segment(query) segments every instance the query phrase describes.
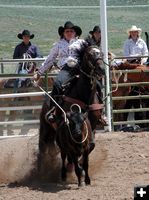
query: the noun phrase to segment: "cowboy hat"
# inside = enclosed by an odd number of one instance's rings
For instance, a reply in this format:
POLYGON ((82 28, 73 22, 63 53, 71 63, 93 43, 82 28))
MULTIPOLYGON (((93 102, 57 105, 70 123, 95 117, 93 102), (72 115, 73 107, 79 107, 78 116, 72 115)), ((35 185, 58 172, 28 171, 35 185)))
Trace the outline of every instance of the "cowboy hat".
POLYGON ((93 30, 88 32, 91 34, 93 34, 95 32, 101 32, 101 30, 99 26, 94 26, 93 30))
POLYGON ((76 36, 80 36, 82 33, 82 31, 80 27, 75 25, 70 21, 68 21, 63 25, 65 26, 60 26, 58 29, 58 34, 61 36, 63 36, 64 31, 67 29, 72 29, 76 32, 76 36))
POLYGON ((30 37, 30 39, 33 39, 34 38, 34 34, 31 34, 29 30, 23 30, 21 34, 20 32, 17 36, 19 39, 23 39, 23 35, 24 37, 25 35, 30 37))
POLYGON ((126 33, 130 34, 130 32, 134 31, 138 31, 140 34, 142 30, 141 29, 141 28, 136 27, 138 26, 132 25, 132 27, 126 31, 128 32, 126 33))

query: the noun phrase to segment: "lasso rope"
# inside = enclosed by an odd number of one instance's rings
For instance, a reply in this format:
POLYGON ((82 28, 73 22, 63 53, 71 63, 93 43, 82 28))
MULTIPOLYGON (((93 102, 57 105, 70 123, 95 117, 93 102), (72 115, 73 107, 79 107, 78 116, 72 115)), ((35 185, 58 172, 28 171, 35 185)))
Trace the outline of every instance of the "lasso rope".
POLYGON ((71 131, 69 124, 67 124, 68 130, 70 134, 72 141, 76 143, 77 144, 81 144, 85 142, 88 137, 88 130, 87 123, 84 121, 83 123, 85 124, 86 134, 85 138, 80 142, 75 139, 74 138, 71 131))

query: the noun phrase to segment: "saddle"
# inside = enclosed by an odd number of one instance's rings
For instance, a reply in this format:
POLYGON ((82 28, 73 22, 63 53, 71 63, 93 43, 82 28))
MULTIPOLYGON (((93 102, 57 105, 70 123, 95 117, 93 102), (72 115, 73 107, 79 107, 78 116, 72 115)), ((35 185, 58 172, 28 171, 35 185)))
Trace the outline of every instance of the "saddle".
POLYGON ((78 79, 79 77, 79 75, 75 75, 73 76, 62 85, 62 91, 64 95, 64 93, 67 94, 67 91, 71 90, 71 88, 75 83, 78 79))

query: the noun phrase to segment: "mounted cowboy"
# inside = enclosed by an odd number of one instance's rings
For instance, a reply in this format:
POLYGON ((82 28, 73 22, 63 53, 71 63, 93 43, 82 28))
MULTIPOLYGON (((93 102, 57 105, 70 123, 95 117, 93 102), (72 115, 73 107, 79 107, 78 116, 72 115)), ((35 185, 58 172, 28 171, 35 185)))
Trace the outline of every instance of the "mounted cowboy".
POLYGON ((99 48, 101 45, 101 30, 99 26, 94 26, 93 30, 89 31, 90 36, 89 34, 85 39, 88 43, 90 45, 97 45, 99 48))
MULTIPOLYGON (((60 71, 55 80, 53 87, 52 94, 51 92, 52 97, 56 100, 57 103, 63 107, 61 102, 63 93, 63 85, 75 77, 76 77, 76 75, 80 74, 80 64, 81 60, 80 55, 82 51, 88 44, 85 40, 79 38, 82 33, 81 27, 74 25, 71 21, 67 21, 64 25, 65 26, 60 26, 58 29, 58 33, 60 37, 59 41, 53 46, 46 60, 35 74, 34 76, 34 80, 37 81, 39 80, 41 75, 47 70, 52 68, 53 64, 56 60, 58 57, 58 61, 57 64, 60 69, 60 71)), ((48 118, 48 123, 45 133, 42 129, 44 124, 46 124, 45 119, 41 119, 40 122, 41 127, 40 130, 41 140, 40 138, 41 143, 41 147, 43 143, 42 139, 43 137, 45 138, 49 132, 47 134, 48 127, 50 130, 50 126, 49 124, 55 123, 55 122, 60 120, 61 118, 61 114, 59 117, 60 119, 57 120, 58 116, 59 115, 54 112, 56 111, 57 113, 57 108, 56 108, 54 103, 50 101, 50 106, 47 101, 47 105, 43 106, 43 108, 40 116, 47 115, 47 113, 49 113, 48 118), (45 114, 45 108, 49 107, 49 109, 48 109, 45 114)), ((94 132, 91 132, 92 136, 91 138, 90 145, 94 148, 95 143, 94 138, 94 132)), ((90 76, 86 78, 89 82, 89 86, 91 84, 90 77, 90 76)), ((77 98, 78 97, 74 98, 77 102, 77 98)), ((98 49, 97 55, 100 51, 98 49)), ((86 77, 88 75, 82 75, 86 77)), ((85 99, 88 100, 89 102, 89 99, 85 99)), ((96 64, 96 62, 93 63, 96 64)), ((82 91, 81 94, 83 94, 82 91)), ((94 61, 93 59, 92 62, 94 61)))
MULTIPOLYGON (((39 52, 38 47, 30 42, 30 40, 34 38, 34 34, 31 34, 29 30, 23 30, 22 32, 17 35, 17 36, 22 42, 18 44, 15 48, 13 55, 13 59, 20 59, 25 58, 23 59, 30 58, 40 58, 42 57, 40 53, 39 52)), ((36 65, 36 63, 26 62, 22 62, 24 63, 19 63, 17 67, 16 72, 18 74, 26 74, 30 71, 33 71, 35 69, 36 65), (26 68, 30 68, 31 69, 26 69, 26 68)), ((18 88, 23 86, 21 85, 29 85, 30 83, 29 79, 21 78, 20 78, 15 81, 14 86, 14 87, 18 88)))
POLYGON ((57 58, 58 58, 58 60, 57 65, 60 70, 60 71, 54 83, 52 92, 52 96, 59 95, 63 94, 62 93, 63 87, 62 87, 64 83, 65 83, 75 75, 79 73, 79 67, 80 61, 79 54, 78 52, 82 50, 83 46, 87 43, 82 39, 78 39, 82 33, 81 27, 74 25, 71 21, 67 21, 64 25, 65 26, 60 26, 58 29, 58 33, 60 37, 60 39, 52 48, 47 58, 40 68, 39 69, 37 73, 35 73, 34 78, 35 81, 38 81, 43 73, 49 69, 51 69, 57 58))
MULTIPOLYGON (((134 25, 132 25, 130 29, 127 30, 128 38, 124 43, 123 50, 124 56, 132 57, 135 56, 148 56, 148 49, 146 44, 144 40, 142 38, 141 40, 141 35, 142 29, 134 25)), ((125 109, 131 109, 131 107, 138 108, 142 107, 142 101, 137 99, 131 99, 127 100, 125 105, 125 109)), ((147 57, 145 58, 130 58, 126 60, 130 63, 144 64, 146 63, 148 58, 147 57)), ((136 96, 141 94, 142 88, 137 86, 133 86, 132 88, 131 86, 131 91, 129 94, 129 96, 136 96)), ((135 112, 134 115, 135 120, 141 120, 143 117, 143 113, 139 112, 135 112)), ((128 115, 126 112, 124 115, 125 120, 127 120, 128 116, 128 115)), ((137 124, 140 126, 145 126, 142 124, 137 124)), ((139 76, 139 74, 136 74, 136 76, 139 76)))

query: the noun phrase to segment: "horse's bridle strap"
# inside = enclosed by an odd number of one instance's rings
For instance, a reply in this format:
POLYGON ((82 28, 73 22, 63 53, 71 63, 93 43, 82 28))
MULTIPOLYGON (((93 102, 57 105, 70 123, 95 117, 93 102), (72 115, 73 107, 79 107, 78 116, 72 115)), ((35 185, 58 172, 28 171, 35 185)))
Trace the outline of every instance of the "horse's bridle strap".
POLYGON ((100 104, 96 103, 98 104, 93 104, 89 105, 89 106, 85 104, 85 103, 81 101, 67 96, 63 96, 63 100, 67 102, 77 104, 83 109, 87 109, 88 107, 89 111, 98 110, 99 110, 103 109, 104 105, 102 104, 100 104))

